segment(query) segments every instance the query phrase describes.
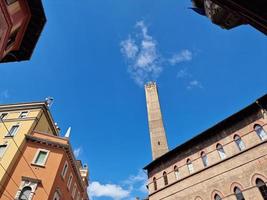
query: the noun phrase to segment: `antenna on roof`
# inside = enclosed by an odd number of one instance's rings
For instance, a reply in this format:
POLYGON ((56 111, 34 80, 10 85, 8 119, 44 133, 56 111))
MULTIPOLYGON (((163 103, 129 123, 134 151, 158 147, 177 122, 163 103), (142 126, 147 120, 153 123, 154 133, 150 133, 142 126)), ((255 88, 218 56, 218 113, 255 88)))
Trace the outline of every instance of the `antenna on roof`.
POLYGON ((50 108, 51 108, 54 101, 54 98, 52 97, 48 97, 44 100, 46 101, 46 105, 50 108))

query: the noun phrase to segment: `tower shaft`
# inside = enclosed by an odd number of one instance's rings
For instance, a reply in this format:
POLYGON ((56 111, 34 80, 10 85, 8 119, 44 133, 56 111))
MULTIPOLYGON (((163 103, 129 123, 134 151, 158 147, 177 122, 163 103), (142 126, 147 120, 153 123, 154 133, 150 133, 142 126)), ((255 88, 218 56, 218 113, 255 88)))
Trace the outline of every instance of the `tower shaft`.
POLYGON ((147 106, 148 119, 150 136, 153 160, 161 156, 169 151, 168 145, 162 118, 158 94, 156 83, 149 83, 145 85, 146 100, 147 106))

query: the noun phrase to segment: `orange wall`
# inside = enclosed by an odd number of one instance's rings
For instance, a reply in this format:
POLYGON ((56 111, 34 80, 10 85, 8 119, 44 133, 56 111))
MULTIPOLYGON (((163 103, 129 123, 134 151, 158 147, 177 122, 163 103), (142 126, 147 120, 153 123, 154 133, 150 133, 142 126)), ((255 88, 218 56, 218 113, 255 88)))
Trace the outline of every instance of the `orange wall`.
POLYGON ((13 199, 17 192, 22 180, 22 176, 34 178, 38 177, 42 182, 41 184, 38 184, 33 200, 43 200, 52 199, 57 187, 59 187, 63 195, 61 198, 65 200, 72 199, 71 195, 71 191, 67 191, 67 183, 68 177, 71 171, 74 177, 72 183, 76 182, 79 189, 80 190, 77 178, 74 172, 68 159, 67 155, 63 149, 50 146, 42 144, 30 142, 28 141, 25 146, 24 150, 22 151, 23 155, 27 161, 30 165, 29 167, 21 155, 16 165, 12 170, 11 175, 12 179, 8 179, 4 186, 4 192, 0 197, 1 200, 10 200, 6 197, 11 195, 13 199), (50 151, 46 162, 45 167, 42 167, 31 165, 36 153, 39 148, 48 150, 50 151), (68 171, 66 175, 65 180, 61 177, 61 171, 67 158, 69 164, 68 171), (33 171, 32 173, 31 168, 33 171), (34 172, 36 175, 35 177, 34 172))

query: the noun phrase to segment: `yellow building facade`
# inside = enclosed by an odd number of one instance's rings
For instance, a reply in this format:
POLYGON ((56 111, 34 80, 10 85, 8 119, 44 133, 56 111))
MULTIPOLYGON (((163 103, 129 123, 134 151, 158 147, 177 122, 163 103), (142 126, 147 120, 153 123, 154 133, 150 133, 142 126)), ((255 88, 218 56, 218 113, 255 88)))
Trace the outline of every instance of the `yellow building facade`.
POLYGON ((21 153, 26 141, 25 139, 25 135, 31 135, 34 131, 46 133, 57 136, 59 135, 59 130, 54 121, 49 110, 46 100, 42 102, 22 103, 14 104, 0 105, 0 162, 0 191, 4 183, 10 177, 9 173, 12 169, 18 157, 21 156, 21 153))

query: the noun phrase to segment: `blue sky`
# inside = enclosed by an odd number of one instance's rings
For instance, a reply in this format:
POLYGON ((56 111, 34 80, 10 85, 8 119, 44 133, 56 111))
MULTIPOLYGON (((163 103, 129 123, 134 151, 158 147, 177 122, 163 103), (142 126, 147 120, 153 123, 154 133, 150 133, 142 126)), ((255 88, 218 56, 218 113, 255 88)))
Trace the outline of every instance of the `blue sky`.
POLYGON ((0 99, 2 103, 42 100, 49 96, 55 97, 55 101, 52 110, 55 120, 59 123, 63 134, 70 125, 72 129, 71 141, 79 159, 88 164, 90 169, 91 193, 94 200, 124 199, 129 200, 135 196, 146 197, 142 187, 146 179, 141 169, 151 161, 151 155, 143 83, 149 80, 156 80, 158 84, 161 104, 165 125, 170 147, 173 148, 247 105, 267 92, 267 37, 247 25, 228 31, 211 24, 206 18, 197 15, 187 8, 191 6, 189 0, 104 0, 50 0, 44 2, 48 21, 31 61, 19 63, 3 64, 0 67, 1 76, 0 99))

